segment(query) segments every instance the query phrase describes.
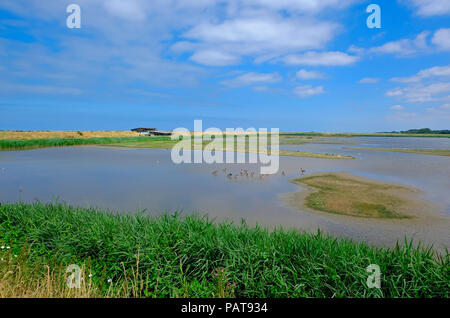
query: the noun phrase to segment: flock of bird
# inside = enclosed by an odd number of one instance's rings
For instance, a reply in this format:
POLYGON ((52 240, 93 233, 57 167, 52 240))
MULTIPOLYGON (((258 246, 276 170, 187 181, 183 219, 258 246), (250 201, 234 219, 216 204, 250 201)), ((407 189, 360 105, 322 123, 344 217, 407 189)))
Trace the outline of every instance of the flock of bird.
MULTIPOLYGON (((258 174, 254 172, 251 172, 245 169, 241 169, 239 173, 240 174, 234 174, 228 171, 227 168, 223 168, 222 170, 221 168, 222 173, 226 174, 227 178, 237 180, 239 176, 240 177, 251 178, 257 177, 261 180, 264 177, 269 175, 262 174, 258 174)), ((218 175, 220 171, 215 169, 212 173, 213 176, 218 176, 218 175)), ((305 174, 306 170, 302 168, 300 168, 300 172, 299 172, 302 176, 305 174)), ((282 176, 286 176, 286 175, 285 171, 281 171, 282 176)))

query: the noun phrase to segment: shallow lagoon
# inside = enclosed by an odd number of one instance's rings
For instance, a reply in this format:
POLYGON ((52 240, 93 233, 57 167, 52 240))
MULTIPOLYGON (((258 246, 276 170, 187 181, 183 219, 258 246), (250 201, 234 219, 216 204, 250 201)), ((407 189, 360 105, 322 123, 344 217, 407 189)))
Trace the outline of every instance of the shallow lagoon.
POLYGON ((450 246, 450 157, 344 149, 350 145, 365 147, 450 149, 450 138, 407 138, 359 137, 355 138, 330 138, 330 143, 297 145, 282 145, 280 149, 333 153, 355 156, 358 160, 338 160, 307 158, 280 157, 280 174, 261 178, 240 177, 236 180, 227 178, 222 168, 227 167, 227 172, 238 174, 241 168, 258 172, 258 165, 224 165, 172 164, 169 150, 99 147, 81 147, 51 148, 22 151, 0 152, 0 201, 51 201, 57 199, 75 205, 90 206, 128 212, 144 211, 150 214, 179 211, 186 213, 206 214, 218 220, 230 219, 239 222, 243 217, 251 224, 258 223, 270 227, 281 226, 303 230, 315 231, 319 228, 333 235, 348 237, 381 246, 393 246, 398 241, 403 241, 404 236, 430 244, 441 250, 450 246), (330 171, 343 171, 383 181, 394 182, 423 190, 422 198, 436 204, 431 211, 425 211, 423 220, 378 220, 349 217, 292 208, 288 206, 283 198, 286 193, 304 190, 300 187, 290 183, 289 179, 299 176, 300 167, 306 169, 306 174, 330 171), (210 174, 215 170, 219 170, 217 177, 210 174), (286 176, 280 175, 285 170, 286 176))

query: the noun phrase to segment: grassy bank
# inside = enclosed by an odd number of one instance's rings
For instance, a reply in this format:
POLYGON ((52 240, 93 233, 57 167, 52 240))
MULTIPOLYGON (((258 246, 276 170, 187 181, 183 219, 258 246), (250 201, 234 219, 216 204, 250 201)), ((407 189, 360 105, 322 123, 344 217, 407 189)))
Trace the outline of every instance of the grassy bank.
MULTIPOLYGON (((60 138, 38 139, 16 139, 0 140, 0 150, 14 150, 29 149, 51 147, 75 146, 82 145, 95 145, 110 144, 114 143, 118 144, 123 143, 138 142, 143 141, 144 137, 95 137, 93 138, 60 138)), ((163 137, 154 137, 157 138, 165 138, 163 137)))
MULTIPOLYGON (((272 232, 259 227, 226 223, 217 225, 206 218, 171 215, 152 217, 141 215, 115 215, 99 211, 76 208, 61 204, 0 204, 0 244, 12 247, 0 251, 8 261, 0 263, 0 281, 3 286, 15 285, 7 278, 17 276, 18 267, 26 268, 20 281, 27 282, 32 278, 43 279, 49 277, 56 281, 54 295, 62 295, 63 291, 58 291, 66 265, 75 263, 85 269, 85 281, 92 281, 93 291, 84 296, 205 297, 340 297, 449 297, 449 255, 435 257, 432 250, 415 249, 410 244, 390 250, 373 248, 366 244, 331 238, 319 233, 314 235, 279 229, 272 232), (382 289, 370 289, 365 286, 368 274, 365 269, 371 264, 379 264, 382 274, 382 289)), ((34 285, 28 288, 42 288, 34 285)))
POLYGON ((393 152, 407 153, 420 154, 428 155, 443 156, 450 156, 450 149, 407 149, 385 148, 378 148, 358 147, 347 147, 347 149, 362 150, 374 151, 393 152))

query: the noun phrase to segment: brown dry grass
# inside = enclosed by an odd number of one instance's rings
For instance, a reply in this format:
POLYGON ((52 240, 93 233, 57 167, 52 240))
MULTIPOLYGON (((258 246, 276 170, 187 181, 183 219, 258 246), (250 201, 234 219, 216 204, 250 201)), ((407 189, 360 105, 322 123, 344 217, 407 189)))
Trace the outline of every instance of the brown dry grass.
POLYGON ((82 138, 105 137, 130 137, 139 136, 139 133, 134 132, 130 131, 0 131, 0 140, 21 140, 40 139, 63 138, 82 138))
POLYGON ((415 190, 397 185, 372 181, 348 174, 333 173, 335 174, 320 174, 292 180, 291 182, 305 184, 316 190, 305 196, 305 205, 312 209, 337 214, 370 218, 407 218, 408 216, 404 213, 407 209, 409 203, 404 194, 415 190))
POLYGON ((1 253, 0 264, 0 298, 85 298, 142 297, 145 286, 143 275, 139 273, 139 257, 138 257, 136 266, 124 272, 122 279, 118 283, 110 282, 104 277, 92 277, 89 265, 83 264, 80 266, 81 270, 81 280, 79 286, 70 288, 67 282, 70 277, 71 273, 67 271, 67 266, 48 259, 37 259, 30 257, 30 247, 24 247, 19 255, 15 255, 9 251, 1 253))

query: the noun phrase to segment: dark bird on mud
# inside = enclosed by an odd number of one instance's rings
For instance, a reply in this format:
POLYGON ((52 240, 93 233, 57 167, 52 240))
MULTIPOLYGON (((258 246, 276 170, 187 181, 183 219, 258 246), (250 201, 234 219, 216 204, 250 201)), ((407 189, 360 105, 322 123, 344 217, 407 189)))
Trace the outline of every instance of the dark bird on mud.
POLYGON ((307 171, 305 169, 301 168, 301 175, 305 175, 303 174, 307 171))

